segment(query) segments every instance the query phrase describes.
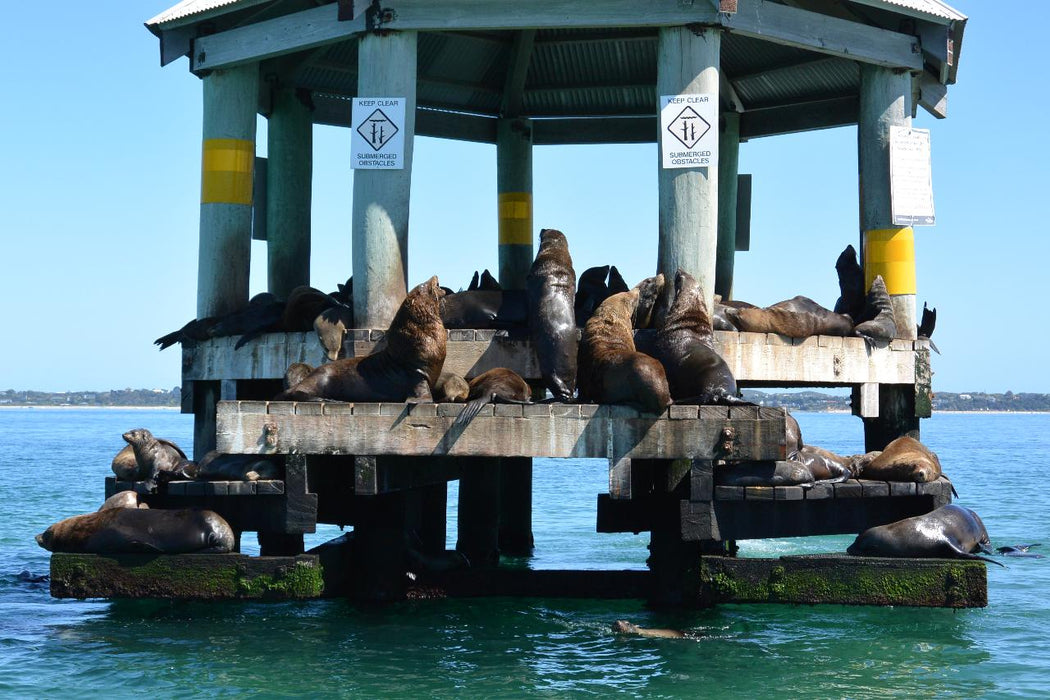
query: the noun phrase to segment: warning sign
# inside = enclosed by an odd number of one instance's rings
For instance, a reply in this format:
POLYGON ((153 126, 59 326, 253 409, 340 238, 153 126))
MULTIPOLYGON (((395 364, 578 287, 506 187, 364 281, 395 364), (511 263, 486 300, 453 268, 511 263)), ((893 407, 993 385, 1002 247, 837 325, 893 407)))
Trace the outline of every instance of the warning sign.
POLYGON ((351 139, 352 168, 357 169, 403 169, 405 109, 406 98, 354 98, 352 108, 352 119, 353 129, 351 139))
POLYGON ((897 226, 935 225, 935 218, 932 185, 930 130, 898 126, 891 126, 890 137, 890 170, 892 223, 897 226))
POLYGON ((660 124, 660 139, 662 168, 717 167, 718 144, 717 115, 717 95, 705 94, 684 94, 661 97, 660 124))

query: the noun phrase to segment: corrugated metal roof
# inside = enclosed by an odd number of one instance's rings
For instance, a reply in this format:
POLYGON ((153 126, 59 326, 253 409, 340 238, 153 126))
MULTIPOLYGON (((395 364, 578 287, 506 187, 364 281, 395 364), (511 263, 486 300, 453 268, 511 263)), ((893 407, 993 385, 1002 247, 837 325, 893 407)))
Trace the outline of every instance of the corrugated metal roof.
POLYGON ((161 25, 174 23, 190 17, 198 18, 197 16, 208 14, 218 14, 217 10, 228 11, 260 4, 273 0, 183 0, 177 4, 152 18, 145 23, 147 27, 157 27, 161 25))
POLYGON ((967 17, 940 0, 851 0, 854 2, 870 6, 899 11, 903 9, 906 13, 921 17, 933 17, 951 21, 965 21, 967 17))

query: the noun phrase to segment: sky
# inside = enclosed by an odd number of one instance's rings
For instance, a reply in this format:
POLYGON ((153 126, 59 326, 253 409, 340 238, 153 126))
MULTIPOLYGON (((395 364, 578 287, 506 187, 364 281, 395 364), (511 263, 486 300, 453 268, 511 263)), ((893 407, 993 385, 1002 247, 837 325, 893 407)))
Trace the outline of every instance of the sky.
MULTIPOLYGON (((201 87, 184 58, 160 68, 159 42, 142 24, 175 0, 13 5, 5 9, 6 39, 0 43, 0 64, 9 66, 0 103, 0 310, 0 389, 63 391, 174 387, 181 382, 179 348, 158 351, 152 340, 181 326, 195 315, 200 178, 201 87)), ((936 226, 915 228, 918 298, 939 310, 934 340, 943 354, 933 356, 934 391, 1050 392, 1050 373, 1043 368, 1050 316, 1044 308, 1050 238, 1043 206, 1050 197, 1050 141, 1044 131, 1050 104, 1041 52, 1050 2, 956 0, 952 5, 968 16, 957 83, 949 88, 948 119, 937 120, 920 108, 912 126, 931 130, 936 226)), ((833 262, 847 243, 858 244, 856 128, 847 127, 760 139, 741 144, 740 172, 753 174, 751 251, 737 253, 734 296, 764 306, 802 293, 830 308, 839 294, 833 262)), ((654 145, 538 147, 534 150, 534 224, 566 232, 576 269, 615 263, 630 285, 655 272, 657 233, 657 151, 654 145)), ((464 287, 475 269, 497 270, 495 146, 420 138, 415 143, 409 249, 410 285, 436 274, 447 287, 464 287)), ((352 273, 350 228, 352 177, 348 130, 315 127, 312 285, 331 292, 352 273)), ((251 293, 265 291, 265 243, 253 242, 251 293)), ((260 119, 258 154, 265 155, 265 123, 260 119)))

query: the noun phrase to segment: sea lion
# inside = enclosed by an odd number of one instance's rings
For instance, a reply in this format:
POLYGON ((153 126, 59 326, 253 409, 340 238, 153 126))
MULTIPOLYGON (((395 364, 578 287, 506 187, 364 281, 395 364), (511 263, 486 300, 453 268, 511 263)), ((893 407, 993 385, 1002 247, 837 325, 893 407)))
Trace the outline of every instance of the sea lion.
POLYGON ((282 328, 282 321, 286 305, 269 292, 256 294, 249 302, 246 308, 222 318, 216 333, 221 336, 240 335, 234 347, 235 351, 250 341, 268 332, 279 332, 282 328))
POLYGON ((319 401, 325 400, 348 401, 430 401, 446 355, 447 334, 440 315, 440 299, 444 295, 435 276, 411 290, 399 308, 384 337, 385 347, 367 356, 339 359, 316 368, 293 387, 278 394, 274 400, 319 401))
POLYGON ((435 402, 463 402, 467 400, 470 391, 470 387, 466 379, 459 375, 448 371, 442 371, 434 388, 433 397, 435 402))
POLYGON ((612 631, 616 633, 633 635, 652 638, 685 638, 686 636, 684 632, 672 629, 650 628, 643 628, 624 620, 616 620, 612 626, 612 631))
POLYGON ((118 480, 127 481, 135 481, 140 479, 140 468, 135 456, 132 445, 126 444, 115 456, 111 464, 111 468, 118 480))
POLYGON ((1044 555, 1028 551, 1032 547, 1042 546, 1040 543, 1035 543, 1031 544, 1025 544, 997 547, 995 551, 1002 556, 1028 558, 1044 558, 1044 555))
POLYGON ((862 337, 869 346, 874 346, 876 340, 890 341, 897 336, 897 330, 892 303, 883 279, 881 275, 877 275, 873 281, 870 289, 865 299, 864 313, 860 321, 854 328, 854 335, 862 337))
POLYGON ((629 291, 630 288, 615 265, 611 265, 609 271, 607 285, 608 295, 629 291))
POLYGON ((466 406, 455 419, 452 425, 464 425, 473 419, 487 403, 505 403, 526 404, 531 402, 531 389, 526 381, 514 371, 506 368, 493 368, 470 380, 466 406))
POLYGON ((661 273, 651 277, 645 278, 634 287, 638 292, 638 303, 633 319, 635 329, 647 329, 653 326, 653 316, 656 305, 663 292, 666 280, 661 273))
POLYGON ((864 311, 865 300, 863 271, 858 262, 855 248, 851 245, 847 245, 836 261, 835 267, 837 272, 840 290, 840 296, 836 302, 833 311, 840 314, 845 314, 851 317, 855 323, 859 321, 864 311))
POLYGON ((794 338, 803 338, 815 335, 848 336, 853 335, 853 322, 851 317, 828 310, 813 300, 803 296, 797 296, 764 308, 725 308, 725 314, 729 321, 741 331, 763 333, 775 333, 794 338))
POLYGON ((299 332, 312 330, 315 319, 321 312, 337 303, 329 294, 308 285, 301 285, 292 289, 284 308, 281 320, 281 326, 285 332, 299 332))
POLYGON ((212 449, 199 460, 195 477, 198 480, 225 481, 256 481, 262 479, 280 479, 280 467, 268 459, 260 459, 257 455, 243 454, 224 454, 212 449))
POLYGON ((347 330, 354 328, 354 317, 352 308, 340 303, 336 303, 320 312, 314 320, 313 328, 330 362, 344 356, 343 343, 347 330))
POLYGON ((657 331, 654 356, 664 365, 672 399, 678 402, 709 404, 751 404, 737 396, 736 381, 724 360, 714 349, 711 321, 701 288, 696 280, 686 272, 678 270, 675 277, 674 300, 666 316, 664 326, 657 331))
POLYGON ((315 369, 307 363, 298 362, 290 364, 283 377, 283 388, 287 390, 299 383, 315 369))
POLYGON ((475 290, 450 294, 442 298, 441 307, 442 320, 446 328, 483 329, 507 329, 526 326, 528 322, 528 305, 527 296, 524 290, 475 290))
POLYGON ((588 268, 578 276, 577 288, 574 301, 574 312, 576 325, 582 328, 603 300, 609 296, 606 280, 610 267, 606 265, 588 268))
MULTIPOLYGON (((633 335, 634 317, 637 312, 640 293, 637 288, 631 291, 614 294, 602 302, 585 325, 578 351, 578 386, 581 400, 599 403, 625 404, 653 414, 661 414, 670 403, 670 393, 664 368, 657 359, 637 351, 633 335)), ((657 282, 662 285, 662 274, 657 282)))
POLYGON ((732 462, 718 467, 715 471, 714 479, 716 485, 737 486, 780 486, 813 484, 815 478, 803 462, 792 460, 779 460, 777 461, 754 461, 732 462))
POLYGON ((129 490, 130 491, 121 491, 116 493, 105 500, 98 510, 100 511, 109 509, 120 508, 141 508, 145 509, 149 507, 145 502, 141 502, 137 493, 129 490))
POLYGON ((540 233, 540 248, 526 278, 530 333, 544 383, 556 402, 571 402, 575 393, 577 350, 578 344, 574 310, 576 279, 566 238, 559 230, 543 229, 540 233))
POLYGON ((839 483, 856 477, 855 468, 855 463, 852 456, 843 456, 816 446, 806 445, 789 454, 788 460, 797 462, 805 467, 813 478, 813 483, 839 483))
POLYGON ((855 556, 977 559, 1003 566, 1000 562, 973 554, 978 551, 989 552, 990 543, 987 531, 978 515, 970 509, 950 503, 923 515, 908 518, 886 525, 872 527, 860 534, 847 550, 848 554, 855 556))
POLYGON ((145 481, 150 489, 155 488, 161 479, 167 481, 177 477, 193 478, 195 466, 180 448, 172 442, 154 437, 148 429, 138 428, 124 433, 122 436, 132 449, 139 469, 137 479, 145 481))
POLYGON ((113 508, 67 518, 48 527, 43 533, 36 535, 36 541, 43 548, 53 552, 98 553, 120 553, 151 552, 172 554, 196 552, 203 553, 225 553, 233 550, 235 539, 231 527, 221 516, 210 510, 178 510, 123 508, 113 508))
POLYGON ((479 286, 479 271, 475 270, 471 279, 465 291, 474 291, 478 290, 479 286))
POLYGON ((939 354, 941 354, 931 337, 936 325, 936 308, 929 309, 926 302, 924 302, 921 319, 917 327, 917 338, 926 340, 930 343, 930 348, 939 354))
POLYGON ((484 269, 480 277, 478 285, 478 289, 484 291, 498 291, 502 290, 502 287, 496 278, 492 275, 488 269, 484 269))
POLYGON ((892 441, 880 452, 874 454, 870 453, 859 458, 862 463, 862 476, 866 479, 889 481, 925 483, 934 481, 942 475, 941 466, 937 455, 920 442, 909 436, 902 436, 892 441))

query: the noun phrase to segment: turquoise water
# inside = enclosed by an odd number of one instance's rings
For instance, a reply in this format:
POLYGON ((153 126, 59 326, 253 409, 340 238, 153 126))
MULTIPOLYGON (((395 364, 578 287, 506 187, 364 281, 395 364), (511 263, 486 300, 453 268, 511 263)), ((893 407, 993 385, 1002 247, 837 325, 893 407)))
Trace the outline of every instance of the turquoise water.
MULTIPOLYGON (((0 697, 128 697, 145 693, 165 697, 392 697, 485 697, 622 695, 650 697, 1005 697, 1045 697, 1050 691, 1050 559, 1005 559, 1009 568, 989 567, 989 608, 963 611, 825 606, 725 606, 709 611, 652 612, 637 601, 506 599, 423 601, 369 609, 338 600, 271 604, 74 601, 50 599, 46 583, 25 582, 19 572, 48 573, 48 553, 36 546, 32 536, 59 518, 98 508, 112 455, 122 446, 121 432, 142 426, 189 449, 193 420, 171 410, 0 410, 0 697), (608 631, 620 617, 644 626, 681 628, 691 635, 685 640, 622 638, 608 631)), ((1041 484, 1050 454, 1050 415, 942 414, 923 422, 923 440, 937 451, 964 504, 980 513, 995 545, 1050 541, 1050 524, 1041 484)), ((647 536, 595 534, 595 495, 608 487, 605 463, 585 460, 536 460, 534 498, 535 568, 644 568, 647 536)), ((806 441, 843 453, 862 450, 860 419, 839 414, 797 414, 806 441)), ((851 536, 742 542, 741 556, 844 550, 851 536)), ((450 485, 449 542, 455 541, 455 486, 450 485)), ((326 526, 307 546, 337 535, 339 529, 326 526)))

